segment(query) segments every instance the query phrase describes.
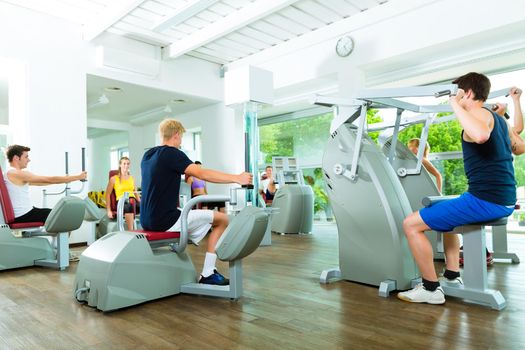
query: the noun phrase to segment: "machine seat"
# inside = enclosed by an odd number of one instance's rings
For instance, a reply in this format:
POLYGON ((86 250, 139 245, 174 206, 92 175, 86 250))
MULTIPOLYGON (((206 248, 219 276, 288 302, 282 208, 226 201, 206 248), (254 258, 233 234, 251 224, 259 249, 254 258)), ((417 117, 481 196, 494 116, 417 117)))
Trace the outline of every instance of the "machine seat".
POLYGON ((26 222, 22 223, 10 223, 9 226, 12 229, 24 229, 40 227, 44 226, 44 222, 26 222))
MULTIPOLYGON (((427 196, 422 199, 422 203, 425 207, 429 207, 440 202, 445 201, 459 197, 457 196, 427 196)), ((468 225, 492 226, 503 226, 507 225, 508 217, 503 217, 501 218, 486 222, 472 223, 468 225)))
POLYGON ((174 239, 179 239, 180 237, 180 232, 172 232, 152 231, 138 230, 134 230, 131 232, 143 234, 149 242, 150 241, 156 241, 174 239))

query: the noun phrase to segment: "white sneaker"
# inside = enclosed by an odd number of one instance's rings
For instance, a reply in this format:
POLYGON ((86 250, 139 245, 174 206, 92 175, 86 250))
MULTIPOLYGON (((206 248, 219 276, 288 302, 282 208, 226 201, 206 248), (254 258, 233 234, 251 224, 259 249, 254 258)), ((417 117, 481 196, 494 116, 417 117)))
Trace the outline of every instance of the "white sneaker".
POLYGON ((422 282, 410 290, 403 292, 398 293, 397 297, 402 300, 415 303, 441 304, 445 303, 444 291, 440 286, 434 291, 429 291, 424 288, 422 282))
POLYGON ((442 283, 456 286, 463 285, 463 281, 461 277, 458 277, 453 279, 449 279, 442 276, 439 278, 439 282, 442 283))

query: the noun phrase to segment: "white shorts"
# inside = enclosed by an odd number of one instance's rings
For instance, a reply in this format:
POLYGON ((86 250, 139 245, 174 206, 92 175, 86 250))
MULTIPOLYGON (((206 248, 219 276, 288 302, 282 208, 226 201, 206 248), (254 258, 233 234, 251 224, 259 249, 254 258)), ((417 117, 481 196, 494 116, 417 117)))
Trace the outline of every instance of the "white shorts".
MULTIPOLYGON (((188 217, 188 237, 192 242, 196 244, 200 242, 206 235, 209 231, 212 225, 213 221, 213 216, 214 214, 212 210, 190 210, 188 217)), ((181 216, 173 226, 166 231, 173 232, 180 232, 181 228, 181 216)))

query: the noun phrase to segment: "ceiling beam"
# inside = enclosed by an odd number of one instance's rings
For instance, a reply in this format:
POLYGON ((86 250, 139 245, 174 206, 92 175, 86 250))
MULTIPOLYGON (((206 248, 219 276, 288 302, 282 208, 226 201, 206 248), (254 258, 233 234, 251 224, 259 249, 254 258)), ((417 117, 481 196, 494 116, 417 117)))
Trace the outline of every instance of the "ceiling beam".
POLYGON ((226 69, 233 69, 247 65, 263 66, 264 63, 270 61, 276 57, 280 57, 294 53, 305 48, 325 42, 331 41, 336 42, 337 38, 343 35, 366 28, 403 14, 433 4, 441 0, 406 0, 404 1, 390 1, 363 12, 359 12, 354 15, 313 31, 304 34, 290 40, 281 42, 274 46, 259 52, 232 62, 226 65, 226 69))
POLYGON ((167 58, 175 58, 204 45, 218 38, 226 35, 253 22, 263 18, 292 4, 299 0, 266 0, 264 1, 257 1, 223 18, 200 30, 195 32, 180 40, 172 44, 167 48, 166 53, 167 58))
POLYGON ((105 129, 119 131, 129 131, 131 127, 129 123, 123 122, 111 121, 113 120, 98 119, 95 117, 88 117, 87 120, 87 127, 92 128, 105 129))
POLYGON ((93 40, 128 14, 142 4, 146 0, 127 0, 119 2, 114 1, 110 3, 113 5, 108 6, 107 10, 102 14, 100 20, 85 26, 83 33, 84 40, 89 41, 93 40))
POLYGON ((154 31, 158 31, 161 32, 166 29, 170 27, 175 26, 183 22, 197 14, 219 1, 220 0, 194 0, 189 2, 181 8, 175 9, 170 13, 166 15, 159 21, 153 25, 150 29, 154 31))

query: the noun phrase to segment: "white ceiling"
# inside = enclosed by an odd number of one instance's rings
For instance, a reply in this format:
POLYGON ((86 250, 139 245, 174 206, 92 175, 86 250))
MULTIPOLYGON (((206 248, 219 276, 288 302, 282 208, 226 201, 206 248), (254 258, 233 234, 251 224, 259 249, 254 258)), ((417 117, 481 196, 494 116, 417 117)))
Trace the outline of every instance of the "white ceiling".
POLYGON ((87 75, 87 84, 88 118, 100 120, 109 120, 119 122, 127 122, 138 125, 150 122, 147 115, 153 115, 156 113, 160 115, 173 114, 179 114, 206 106, 217 102, 212 100, 160 90, 154 89, 97 76, 87 75), (102 94, 106 96, 109 102, 105 104, 96 103, 102 94), (122 90, 115 92, 111 88, 119 88, 122 90), (171 111, 162 112, 168 106, 171 111))
POLYGON ((89 136, 99 136, 104 133, 92 129, 103 129, 107 122, 128 123, 135 125, 141 125, 154 122, 169 116, 173 116, 210 105, 217 101, 155 89, 132 84, 92 75, 87 75, 87 111, 89 136), (106 97, 108 102, 104 104, 98 102, 103 93, 106 97), (118 87, 120 91, 113 90, 118 87))
MULTIPOLYGON (((9 3, 77 23, 83 26, 84 39, 89 41, 106 32, 139 40, 162 48, 164 59, 172 59, 184 54, 220 64, 227 64, 271 48, 284 42, 290 42, 308 33, 322 28, 361 12, 384 3, 389 0, 103 0, 0 0, 9 3)), ((173 99, 185 99, 186 103, 170 104, 173 115, 210 104, 212 101, 147 88, 94 76, 87 76, 87 105, 93 106, 103 92, 108 97, 109 103, 88 108, 88 121, 91 136, 95 134, 94 128, 102 129, 96 121, 130 122, 135 124, 148 123, 166 115, 162 113, 163 106, 173 99), (106 87, 118 86, 124 91, 120 93, 104 91, 106 87)), ((293 101, 284 101, 288 91, 276 91, 276 99, 288 107, 263 109, 262 116, 289 111, 296 107, 293 101)), ((315 85, 296 88, 299 93, 310 94, 315 91, 315 85)), ((311 84, 321 83, 327 85, 323 78, 311 84)))
POLYGON ((0 0, 9 3, 63 18, 84 25, 84 39, 91 40, 106 31, 163 47, 165 58, 175 58, 185 54, 221 64, 233 62, 324 27, 381 4, 389 0, 145 0, 0 0))

